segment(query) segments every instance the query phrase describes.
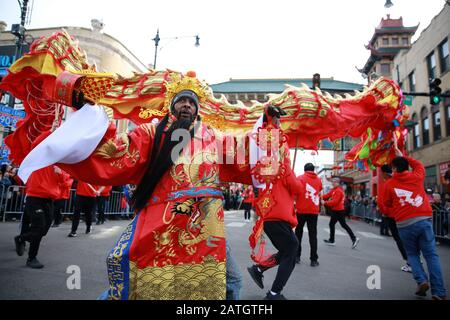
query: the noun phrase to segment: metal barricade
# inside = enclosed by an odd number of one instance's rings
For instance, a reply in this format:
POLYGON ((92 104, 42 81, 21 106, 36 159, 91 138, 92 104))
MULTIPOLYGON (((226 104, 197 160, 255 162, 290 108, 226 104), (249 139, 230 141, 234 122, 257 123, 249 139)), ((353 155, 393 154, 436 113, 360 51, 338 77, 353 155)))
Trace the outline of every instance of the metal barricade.
POLYGON ((433 210, 433 228, 436 238, 443 239, 450 239, 449 236, 449 225, 450 211, 448 210, 433 210))
POLYGON ((15 215, 18 220, 23 212, 25 193, 25 188, 26 187, 22 186, 13 185, 2 189, 2 195, 1 204, 3 215, 3 222, 5 222, 7 215, 15 215))
MULTIPOLYGON (((7 187, 3 185, 0 185, 0 212, 2 215, 2 221, 5 222, 7 217, 16 216, 15 218, 20 219, 23 212, 26 199, 25 192, 25 186, 18 186, 14 185, 7 187)), ((134 212, 130 212, 130 206, 127 204, 126 208, 122 208, 122 198, 125 197, 124 192, 112 191, 110 195, 105 202, 105 215, 129 215, 134 212)), ((76 191, 75 189, 70 189, 70 196, 67 200, 62 211, 62 215, 72 215, 75 207, 76 191)))

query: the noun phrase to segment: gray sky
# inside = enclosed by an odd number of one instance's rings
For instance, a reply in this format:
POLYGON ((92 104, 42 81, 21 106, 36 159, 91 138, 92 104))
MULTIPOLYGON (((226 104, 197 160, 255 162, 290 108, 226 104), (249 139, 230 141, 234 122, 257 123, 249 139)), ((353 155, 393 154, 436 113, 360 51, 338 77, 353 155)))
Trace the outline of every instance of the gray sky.
MULTIPOLYGON (((419 33, 443 7, 445 0, 393 0, 394 6, 388 10, 384 8, 385 0, 279 0, 275 1, 255 0, 202 1, 198 0, 183 1, 95 0, 34 0, 34 8, 30 28, 62 26, 77 26, 90 27, 91 18, 102 19, 106 26, 104 31, 122 42, 146 64, 153 62, 154 48, 153 38, 159 26, 162 37, 200 35, 200 47, 196 48, 193 39, 184 39, 172 42, 161 41, 161 46, 167 45, 159 52, 158 67, 182 71, 195 70, 198 76, 210 83, 226 81, 230 78, 264 78, 309 77, 317 71, 324 77, 332 76, 340 80, 365 83, 354 66, 362 67, 369 55, 369 51, 364 48, 381 18, 389 12, 395 18, 402 15, 407 26, 420 24, 419 33)), ((11 23, 18 23, 20 14, 17 0, 0 0, 0 20, 5 20, 10 28, 11 23)))

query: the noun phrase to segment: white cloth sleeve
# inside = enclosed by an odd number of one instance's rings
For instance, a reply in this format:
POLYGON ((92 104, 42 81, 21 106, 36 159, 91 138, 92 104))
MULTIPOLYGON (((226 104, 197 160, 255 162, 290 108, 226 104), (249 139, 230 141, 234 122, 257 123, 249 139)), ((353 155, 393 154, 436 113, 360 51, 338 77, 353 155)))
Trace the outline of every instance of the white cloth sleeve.
POLYGON ((77 111, 52 133, 29 153, 23 161, 19 169, 18 174, 24 183, 26 183, 30 175, 35 171, 56 163, 74 164, 82 161, 89 157, 98 145, 105 134, 109 124, 109 119, 102 107, 94 105, 94 106, 87 104, 77 111))

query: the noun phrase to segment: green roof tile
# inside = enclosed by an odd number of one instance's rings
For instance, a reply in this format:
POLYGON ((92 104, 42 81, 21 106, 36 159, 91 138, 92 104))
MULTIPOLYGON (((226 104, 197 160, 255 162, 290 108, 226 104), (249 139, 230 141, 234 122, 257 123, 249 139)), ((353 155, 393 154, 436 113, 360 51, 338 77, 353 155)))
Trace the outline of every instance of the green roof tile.
MULTIPOLYGON (((310 87, 312 86, 312 79, 300 78, 296 79, 233 79, 229 81, 211 85, 214 92, 219 93, 281 93, 285 88, 285 84, 299 87, 303 83, 310 87)), ((321 89, 325 91, 345 91, 362 90, 363 86, 364 85, 355 83, 341 81, 328 79, 321 79, 321 89)))

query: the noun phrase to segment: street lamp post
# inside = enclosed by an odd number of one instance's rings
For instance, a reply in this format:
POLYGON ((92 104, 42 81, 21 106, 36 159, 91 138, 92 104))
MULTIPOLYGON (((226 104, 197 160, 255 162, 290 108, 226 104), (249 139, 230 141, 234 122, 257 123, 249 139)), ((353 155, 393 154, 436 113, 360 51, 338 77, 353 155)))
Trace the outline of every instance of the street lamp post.
MULTIPOLYGON (((11 33, 17 37, 16 45, 15 60, 19 59, 22 55, 23 44, 25 37, 25 26, 27 14, 29 0, 23 0, 21 4, 20 0, 19 2, 21 13, 21 20, 20 24, 13 24, 11 28, 11 33)), ((9 105, 10 107, 14 107, 15 102, 15 98, 11 95, 10 96, 9 105)))
MULTIPOLYGON (((198 47, 200 46, 200 39, 199 35, 192 36, 176 37, 164 38, 160 38, 159 31, 159 29, 158 28, 156 36, 152 39, 154 41, 155 45, 155 49, 154 60, 153 69, 157 70, 156 69, 156 65, 157 61, 158 50, 159 42, 162 40, 178 40, 184 38, 195 38, 195 46, 198 47)), ((162 46, 159 50, 162 50, 163 47, 162 46)))

